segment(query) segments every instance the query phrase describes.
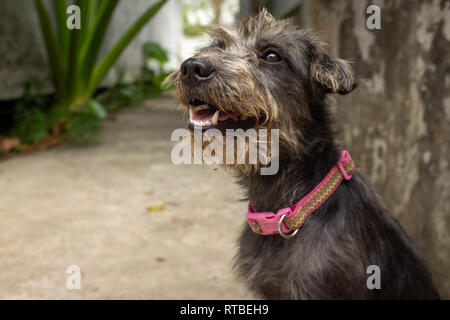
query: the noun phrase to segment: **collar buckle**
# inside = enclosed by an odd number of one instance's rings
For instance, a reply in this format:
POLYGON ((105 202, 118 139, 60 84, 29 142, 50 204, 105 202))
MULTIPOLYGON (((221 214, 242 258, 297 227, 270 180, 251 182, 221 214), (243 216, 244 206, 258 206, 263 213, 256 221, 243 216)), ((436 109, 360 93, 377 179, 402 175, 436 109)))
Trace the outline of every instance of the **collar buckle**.
POLYGON ((249 210, 247 214, 247 219, 250 226, 254 232, 267 235, 272 234, 279 234, 280 229, 284 234, 288 234, 291 230, 281 221, 285 218, 284 217, 292 215, 293 213, 292 209, 289 207, 278 210, 276 214, 272 212, 260 212, 256 213, 250 205, 249 210))

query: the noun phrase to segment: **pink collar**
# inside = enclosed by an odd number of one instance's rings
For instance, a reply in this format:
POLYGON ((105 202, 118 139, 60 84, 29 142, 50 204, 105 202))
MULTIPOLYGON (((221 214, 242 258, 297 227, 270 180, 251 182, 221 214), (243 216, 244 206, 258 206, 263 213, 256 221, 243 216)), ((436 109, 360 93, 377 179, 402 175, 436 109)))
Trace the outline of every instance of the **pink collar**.
POLYGON ((308 194, 295 204, 277 211, 277 213, 269 212, 255 212, 253 207, 250 201, 248 212, 246 216, 248 222, 252 230, 256 233, 263 235, 279 234, 284 237, 288 238, 296 234, 298 230, 305 222, 308 216, 318 209, 334 192, 343 180, 350 180, 356 168, 355 164, 347 150, 343 150, 337 163, 330 171, 324 179, 308 194))

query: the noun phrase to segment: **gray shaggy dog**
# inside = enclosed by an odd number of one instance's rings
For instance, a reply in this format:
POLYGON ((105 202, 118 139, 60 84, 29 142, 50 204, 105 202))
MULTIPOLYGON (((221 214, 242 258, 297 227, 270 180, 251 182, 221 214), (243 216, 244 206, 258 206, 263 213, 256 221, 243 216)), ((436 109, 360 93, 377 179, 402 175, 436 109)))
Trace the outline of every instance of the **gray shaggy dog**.
MULTIPOLYGON (((264 9, 258 16, 243 21, 233 32, 217 26, 211 31, 212 42, 182 64, 181 69, 171 75, 170 79, 176 86, 178 98, 191 114, 198 114, 197 119, 213 119, 205 128, 227 129, 274 128, 279 129, 279 171, 274 175, 258 175, 258 166, 249 164, 236 166, 240 182, 247 191, 248 199, 256 211, 275 212, 297 202, 317 186, 339 159, 340 149, 335 140, 334 122, 325 96, 330 93, 347 94, 358 86, 358 78, 346 62, 328 55, 323 45, 312 33, 299 29, 289 20, 276 20, 264 9)), ((399 224, 390 214, 368 180, 357 169, 351 180, 343 182, 331 196, 307 220, 294 237, 285 239, 278 235, 256 235, 246 223, 240 238, 235 264, 237 272, 255 294, 266 299, 439 299, 425 261, 399 224), (369 289, 367 267, 377 265, 381 272, 381 289, 369 289)))

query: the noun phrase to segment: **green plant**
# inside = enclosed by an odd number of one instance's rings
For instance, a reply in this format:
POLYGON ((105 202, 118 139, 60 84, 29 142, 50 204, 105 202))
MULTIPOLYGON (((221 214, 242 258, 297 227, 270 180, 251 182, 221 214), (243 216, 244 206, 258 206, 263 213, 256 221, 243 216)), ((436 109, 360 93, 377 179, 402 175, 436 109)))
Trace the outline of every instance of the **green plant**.
POLYGON ((66 126, 67 130, 65 137, 71 141, 76 143, 83 144, 95 142, 98 140, 98 136, 100 131, 100 122, 97 116, 88 111, 84 110, 83 111, 72 114, 67 120, 66 126))
POLYGON ((104 110, 99 112, 103 107, 92 99, 101 82, 123 51, 141 29, 159 10, 168 0, 161 0, 152 5, 133 23, 116 43, 104 56, 99 59, 99 51, 112 16, 119 0, 104 0, 100 1, 88 0, 76 0, 75 4, 81 8, 81 29, 69 30, 66 25, 67 16, 66 12, 67 4, 66 0, 53 0, 53 6, 56 19, 56 27, 54 31, 51 20, 41 0, 34 0, 37 11, 49 61, 52 73, 54 86, 56 91, 55 101, 51 109, 51 125, 59 124, 69 131, 75 128, 79 128, 77 119, 75 127, 70 125, 69 117, 73 117, 79 113, 81 118, 85 119, 89 114, 92 119, 101 119, 98 114, 105 114, 104 110), (93 115, 91 110, 93 105, 98 112, 93 115))
POLYGON ((14 136, 18 137, 22 143, 27 143, 36 144, 43 138, 47 135, 48 127, 48 123, 46 115, 42 110, 34 106, 30 107, 32 108, 27 108, 22 111, 19 111, 19 116, 16 118, 17 124, 13 130, 14 136))
POLYGON ((140 86, 138 83, 126 83, 123 79, 123 72, 120 72, 117 82, 112 86, 104 90, 96 95, 96 100, 108 111, 114 111, 122 107, 130 105, 143 99, 140 97, 144 95, 140 86))
POLYGON ((153 42, 146 42, 143 46, 143 51, 144 61, 142 71, 141 80, 144 84, 144 87, 147 83, 151 84, 148 89, 149 95, 157 95, 161 94, 164 90, 169 88, 163 88, 162 84, 167 77, 171 73, 164 70, 164 64, 168 62, 169 59, 167 50, 166 50, 157 43, 153 42), (153 63, 154 63, 154 67, 148 67, 153 63))
POLYGON ((104 90, 96 95, 95 99, 103 105, 107 111, 113 111, 123 107, 128 106, 148 98, 162 94, 164 90, 172 89, 172 86, 162 86, 163 82, 170 73, 164 69, 164 65, 168 62, 168 51, 162 47, 158 43, 152 42, 147 42, 143 44, 142 52, 143 54, 143 62, 140 75, 132 83, 123 81, 125 74, 123 70, 120 71, 117 82, 111 87, 104 90))
POLYGON ((48 96, 37 94, 39 93, 33 93, 33 89, 37 88, 39 91, 39 84, 34 81, 25 83, 24 93, 22 98, 14 107, 14 122, 15 124, 12 131, 12 135, 18 137, 22 143, 26 143, 35 144, 47 135, 48 130, 50 126, 46 111, 46 107, 49 101, 48 96))

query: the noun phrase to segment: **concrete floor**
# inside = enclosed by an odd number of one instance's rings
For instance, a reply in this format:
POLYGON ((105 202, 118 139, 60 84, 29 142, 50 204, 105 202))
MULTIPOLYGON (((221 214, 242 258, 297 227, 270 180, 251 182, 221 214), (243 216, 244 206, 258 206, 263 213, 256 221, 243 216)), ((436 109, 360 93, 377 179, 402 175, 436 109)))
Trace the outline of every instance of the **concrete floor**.
POLYGON ((174 98, 164 97, 145 102, 145 106, 125 110, 119 114, 117 120, 105 122, 101 144, 87 147, 70 146, 18 157, 0 162, 0 298, 7 299, 239 299, 253 298, 232 273, 232 260, 239 232, 245 221, 246 203, 239 200, 243 193, 229 174, 208 166, 173 165, 170 159, 170 152, 174 143, 170 141, 170 134, 176 128, 183 128, 186 124, 174 98), (81 267, 81 290, 70 290, 65 286, 69 275, 65 271, 71 264, 81 267), (164 210, 149 212, 147 207, 164 205, 164 210))

